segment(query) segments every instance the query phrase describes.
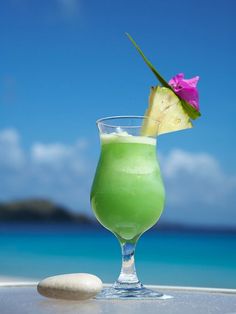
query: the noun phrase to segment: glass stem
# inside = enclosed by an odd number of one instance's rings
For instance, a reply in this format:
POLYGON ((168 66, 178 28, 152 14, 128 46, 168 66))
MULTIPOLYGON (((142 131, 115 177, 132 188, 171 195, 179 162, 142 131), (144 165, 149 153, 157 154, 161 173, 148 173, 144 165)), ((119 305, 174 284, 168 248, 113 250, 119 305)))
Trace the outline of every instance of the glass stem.
POLYGON ((122 243, 121 242, 122 256, 122 265, 120 274, 117 281, 115 282, 114 287, 114 288, 121 289, 138 289, 142 287, 142 285, 138 279, 136 272, 135 265, 135 258, 134 260, 135 249, 136 243, 126 242, 122 243))

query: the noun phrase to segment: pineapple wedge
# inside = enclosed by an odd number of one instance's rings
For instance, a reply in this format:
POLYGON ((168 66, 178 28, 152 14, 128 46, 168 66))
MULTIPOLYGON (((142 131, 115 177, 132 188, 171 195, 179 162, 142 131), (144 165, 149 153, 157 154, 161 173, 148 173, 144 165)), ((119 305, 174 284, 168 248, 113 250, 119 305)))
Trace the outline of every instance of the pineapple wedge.
POLYGON ((157 86, 151 88, 151 92, 149 98, 149 106, 144 115, 152 119, 146 119, 143 125, 142 130, 142 135, 147 136, 155 136, 166 133, 172 132, 189 128, 192 128, 192 124, 188 114, 184 110, 180 100, 171 89, 164 87, 157 86))

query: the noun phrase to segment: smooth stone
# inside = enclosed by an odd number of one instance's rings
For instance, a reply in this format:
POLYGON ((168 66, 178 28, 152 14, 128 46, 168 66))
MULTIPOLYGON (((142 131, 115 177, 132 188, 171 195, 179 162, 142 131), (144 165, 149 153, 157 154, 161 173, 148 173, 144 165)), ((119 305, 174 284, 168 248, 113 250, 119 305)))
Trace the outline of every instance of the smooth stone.
POLYGON ((49 277, 44 279, 38 283, 37 289, 40 294, 46 297, 52 298, 72 300, 83 300, 88 299, 93 297, 97 294, 102 290, 102 281, 96 276, 91 274, 85 273, 75 273, 73 274, 66 274, 49 277))

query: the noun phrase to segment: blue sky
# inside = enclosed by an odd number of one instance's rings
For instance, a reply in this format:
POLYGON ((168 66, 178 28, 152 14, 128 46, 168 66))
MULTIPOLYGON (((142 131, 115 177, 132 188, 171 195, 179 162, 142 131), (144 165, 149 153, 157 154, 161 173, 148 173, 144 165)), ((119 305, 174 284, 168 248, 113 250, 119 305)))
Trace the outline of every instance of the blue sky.
POLYGON ((146 108, 150 86, 157 83, 155 78, 147 68, 126 37, 124 32, 129 32, 167 80, 179 72, 184 72, 186 77, 200 76, 199 87, 202 118, 195 122, 195 129, 161 136, 159 140, 159 150, 167 192, 167 208, 164 218, 175 221, 209 223, 224 224, 236 224, 236 178, 235 119, 236 111, 234 91, 235 87, 235 29, 234 14, 236 5, 234 0, 162 1, 155 0, 137 1, 53 0, 49 1, 9 0, 0 2, 0 141, 1 145, 0 156, 0 200, 37 196, 49 197, 75 209, 89 211, 89 188, 99 152, 99 145, 95 121, 98 117, 127 114, 143 114, 146 108), (179 177, 183 174, 183 187, 179 192, 179 177))

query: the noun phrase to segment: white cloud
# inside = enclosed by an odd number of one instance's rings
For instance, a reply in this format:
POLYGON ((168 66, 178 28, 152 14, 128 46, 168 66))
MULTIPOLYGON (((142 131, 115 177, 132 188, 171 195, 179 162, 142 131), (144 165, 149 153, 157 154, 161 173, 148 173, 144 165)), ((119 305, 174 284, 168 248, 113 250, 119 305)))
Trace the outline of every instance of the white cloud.
POLYGON ((41 197, 53 199, 55 201, 67 205, 73 209, 86 210, 89 206, 89 193, 91 176, 91 165, 86 155, 86 146, 88 145, 85 139, 81 139, 71 145, 65 145, 61 143, 53 143, 49 144, 39 143, 34 143, 31 147, 29 151, 22 149, 19 135, 16 130, 8 130, 0 131, 0 178, 0 200, 14 199, 28 197, 41 197))
POLYGON ((67 171, 70 176, 75 175, 80 175, 87 174, 88 169, 87 164, 84 157, 82 159, 82 153, 84 149, 87 144, 84 139, 78 141, 72 145, 64 145, 60 143, 46 144, 40 143, 36 143, 32 145, 31 152, 31 160, 35 167, 38 167, 48 169, 48 166, 52 170, 56 170, 60 171, 63 169, 67 171))
POLYGON ((71 148, 58 143, 59 144, 45 144, 37 143, 33 145, 32 150, 32 157, 36 162, 49 163, 53 162, 54 161, 62 160, 70 155, 71 151, 71 148))
POLYGON ((192 223, 211 224, 221 224, 236 225, 236 194, 236 176, 225 173, 217 160, 212 156, 206 153, 190 153, 179 149, 175 149, 166 156, 160 156, 162 172, 166 187, 166 199, 167 197, 166 210, 164 216, 166 219, 170 219, 174 222, 179 222, 187 220, 192 221, 192 223))
MULTIPOLYGON (((29 197, 41 197, 48 198, 76 210, 90 210, 89 194, 93 176, 94 164, 89 159, 86 139, 80 139, 69 146, 59 142, 46 144, 38 142, 32 144, 29 150, 23 149, 20 142, 20 137, 17 131, 13 129, 8 129, 0 132, 0 201, 29 197)), ((227 174, 216 159, 207 153, 191 153, 176 148, 165 155, 160 155, 161 167, 166 189, 166 204, 162 219, 178 223, 225 225, 236 226, 236 175, 227 174)))

